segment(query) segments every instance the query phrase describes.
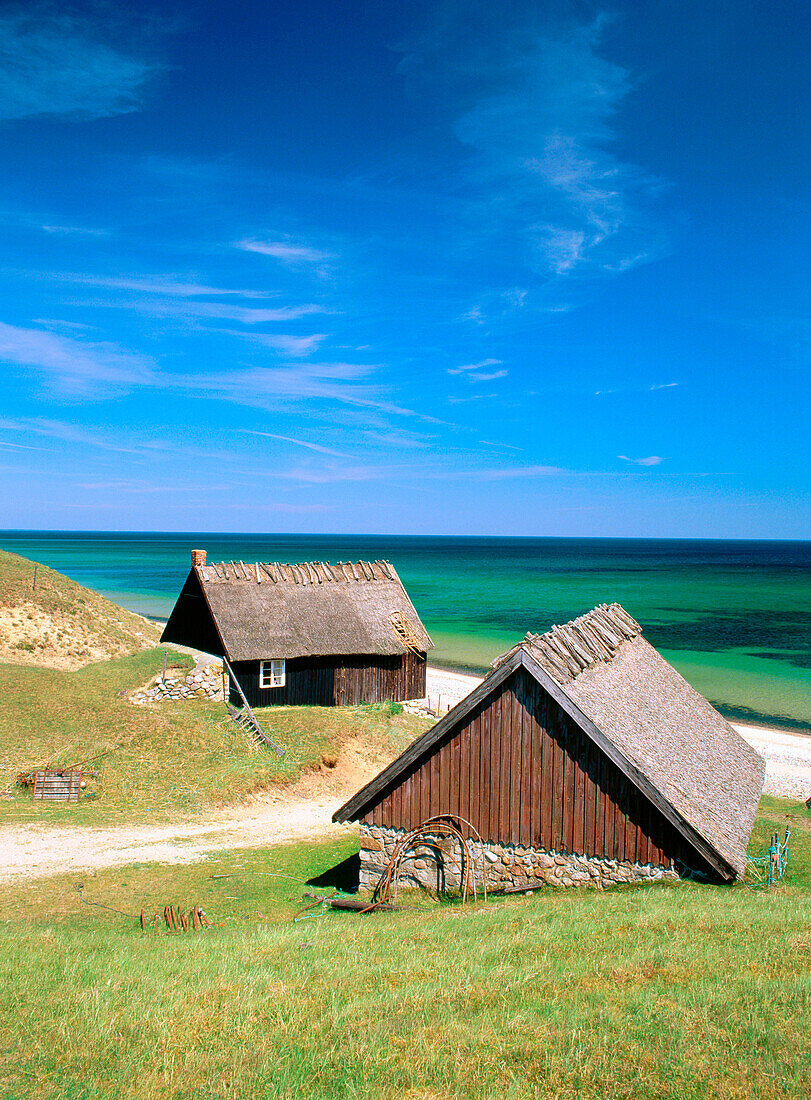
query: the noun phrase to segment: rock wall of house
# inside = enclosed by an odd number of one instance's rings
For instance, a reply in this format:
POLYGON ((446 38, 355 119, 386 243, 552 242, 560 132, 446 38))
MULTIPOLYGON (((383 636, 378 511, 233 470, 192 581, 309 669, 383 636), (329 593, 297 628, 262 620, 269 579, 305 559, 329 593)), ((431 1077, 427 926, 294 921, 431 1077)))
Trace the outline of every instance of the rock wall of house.
POLYGON ((129 697, 131 702, 138 704, 162 701, 178 701, 190 699, 208 699, 223 701, 222 664, 218 662, 194 670, 184 677, 171 674, 164 679, 160 674, 147 685, 131 693, 129 697))
MULTIPOLYGON (((532 887, 543 884, 553 886, 588 886, 600 888, 622 883, 635 883, 679 879, 677 872, 669 868, 517 846, 470 841, 475 882, 479 889, 486 883, 488 889, 532 887)), ((455 891, 460 889, 460 868, 461 856, 459 844, 446 837, 429 836, 419 840, 407 853, 400 864, 399 885, 403 888, 427 888, 437 891, 455 891)), ((404 831, 360 824, 360 888, 368 891, 375 887, 404 831)))

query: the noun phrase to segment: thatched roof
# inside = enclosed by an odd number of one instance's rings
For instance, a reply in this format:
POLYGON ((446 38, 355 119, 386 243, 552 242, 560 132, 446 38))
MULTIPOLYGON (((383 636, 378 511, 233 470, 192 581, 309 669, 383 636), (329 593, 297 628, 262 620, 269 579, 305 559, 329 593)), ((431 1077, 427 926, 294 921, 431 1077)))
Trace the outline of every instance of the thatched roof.
POLYGON ((699 852, 726 879, 744 874, 747 846, 763 784, 765 762, 726 721, 642 636, 640 625, 618 604, 602 605, 571 622, 540 635, 528 634, 517 646, 494 661, 494 669, 480 685, 333 816, 336 821, 352 820, 362 815, 385 788, 436 743, 519 667, 524 667, 699 852))
MULTIPOLYGON (((201 551, 197 555, 184 594, 195 579, 214 622, 227 657, 233 661, 349 654, 401 655, 409 650, 426 651, 433 646, 392 564, 382 561, 329 564, 321 562, 291 564, 238 562, 207 564, 201 551)), ((164 640, 187 641, 188 630, 172 621, 181 608, 182 594, 164 633, 164 640)))
POLYGON ((528 634, 521 644, 561 687, 567 696, 604 734, 739 875, 744 874, 746 850, 763 784, 765 765, 761 757, 699 693, 643 638, 641 628, 619 604, 604 605, 541 636, 528 634))

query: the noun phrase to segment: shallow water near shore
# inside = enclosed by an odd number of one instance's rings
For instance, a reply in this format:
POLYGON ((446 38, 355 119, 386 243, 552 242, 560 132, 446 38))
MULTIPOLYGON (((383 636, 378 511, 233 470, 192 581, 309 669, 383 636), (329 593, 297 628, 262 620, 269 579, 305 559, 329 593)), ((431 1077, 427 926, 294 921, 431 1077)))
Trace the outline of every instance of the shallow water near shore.
POLYGON ((180 534, 25 532, 0 532, 0 547, 51 566, 135 611, 157 617, 167 616, 186 575, 191 547, 207 548, 209 560, 269 561, 388 559, 395 565, 436 646, 430 657, 435 664, 482 673, 494 657, 511 646, 528 630, 541 632, 600 603, 618 601, 642 623, 647 638, 705 696, 730 718, 811 731, 811 542, 594 539, 180 534))

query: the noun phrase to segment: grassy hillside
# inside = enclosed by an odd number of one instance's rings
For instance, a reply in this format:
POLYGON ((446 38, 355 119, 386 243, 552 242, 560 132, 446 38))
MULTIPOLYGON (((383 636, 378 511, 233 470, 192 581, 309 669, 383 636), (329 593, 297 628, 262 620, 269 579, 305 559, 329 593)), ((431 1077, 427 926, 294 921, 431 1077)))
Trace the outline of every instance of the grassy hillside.
POLYGON ((92 661, 121 656, 155 645, 160 633, 155 625, 47 567, 11 553, 0 551, 0 661, 56 668, 77 668, 92 661))
POLYGON ((0 898, 0 1045, 0 1097, 99 1099, 112 1095, 139 1100, 285 1098, 366 1100, 503 1097, 507 1100, 631 1100, 774 1100, 809 1096, 811 1018, 811 818, 803 806, 764 798, 753 843, 759 851, 772 830, 793 826, 790 874, 779 887, 650 886, 602 892, 556 890, 462 907, 451 903, 371 916, 330 913, 294 923, 310 878, 324 872, 357 849, 352 833, 340 843, 237 852, 185 868, 132 867, 84 878, 84 896, 134 916, 84 905, 67 877, 5 889, 0 898), (141 934, 135 916, 143 905, 152 914, 168 902, 203 905, 216 925, 199 935, 141 934))
MULTIPOLYGON (((381 767, 426 727, 425 720, 398 713, 399 708, 384 705, 343 708, 275 708, 256 711, 265 729, 288 750, 284 758, 257 744, 226 716, 224 704, 203 700, 135 706, 126 696, 162 669, 163 649, 149 649, 115 660, 100 662, 71 671, 0 664, 0 698, 3 702, 0 748, 0 789, 14 782, 18 773, 47 763, 68 765, 104 754, 98 761, 99 779, 89 781, 88 795, 78 804, 32 802, 30 790, 11 790, 13 798, 0 800, 0 823, 47 822, 94 824, 128 819, 157 821, 240 800, 258 789, 295 780, 306 769, 318 766, 322 755, 337 757, 349 739, 360 739, 369 756, 380 755, 381 767)), ((191 666, 191 658, 169 652, 171 666, 191 666)))

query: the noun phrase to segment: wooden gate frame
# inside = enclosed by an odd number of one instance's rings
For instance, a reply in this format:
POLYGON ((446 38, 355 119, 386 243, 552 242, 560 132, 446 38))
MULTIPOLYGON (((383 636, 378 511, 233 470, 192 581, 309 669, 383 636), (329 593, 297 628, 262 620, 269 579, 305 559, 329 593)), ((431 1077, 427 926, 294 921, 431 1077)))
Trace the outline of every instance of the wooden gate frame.
POLYGON ((35 770, 32 795, 33 800, 54 801, 74 801, 78 802, 81 789, 82 773, 81 769, 46 769, 35 770))

